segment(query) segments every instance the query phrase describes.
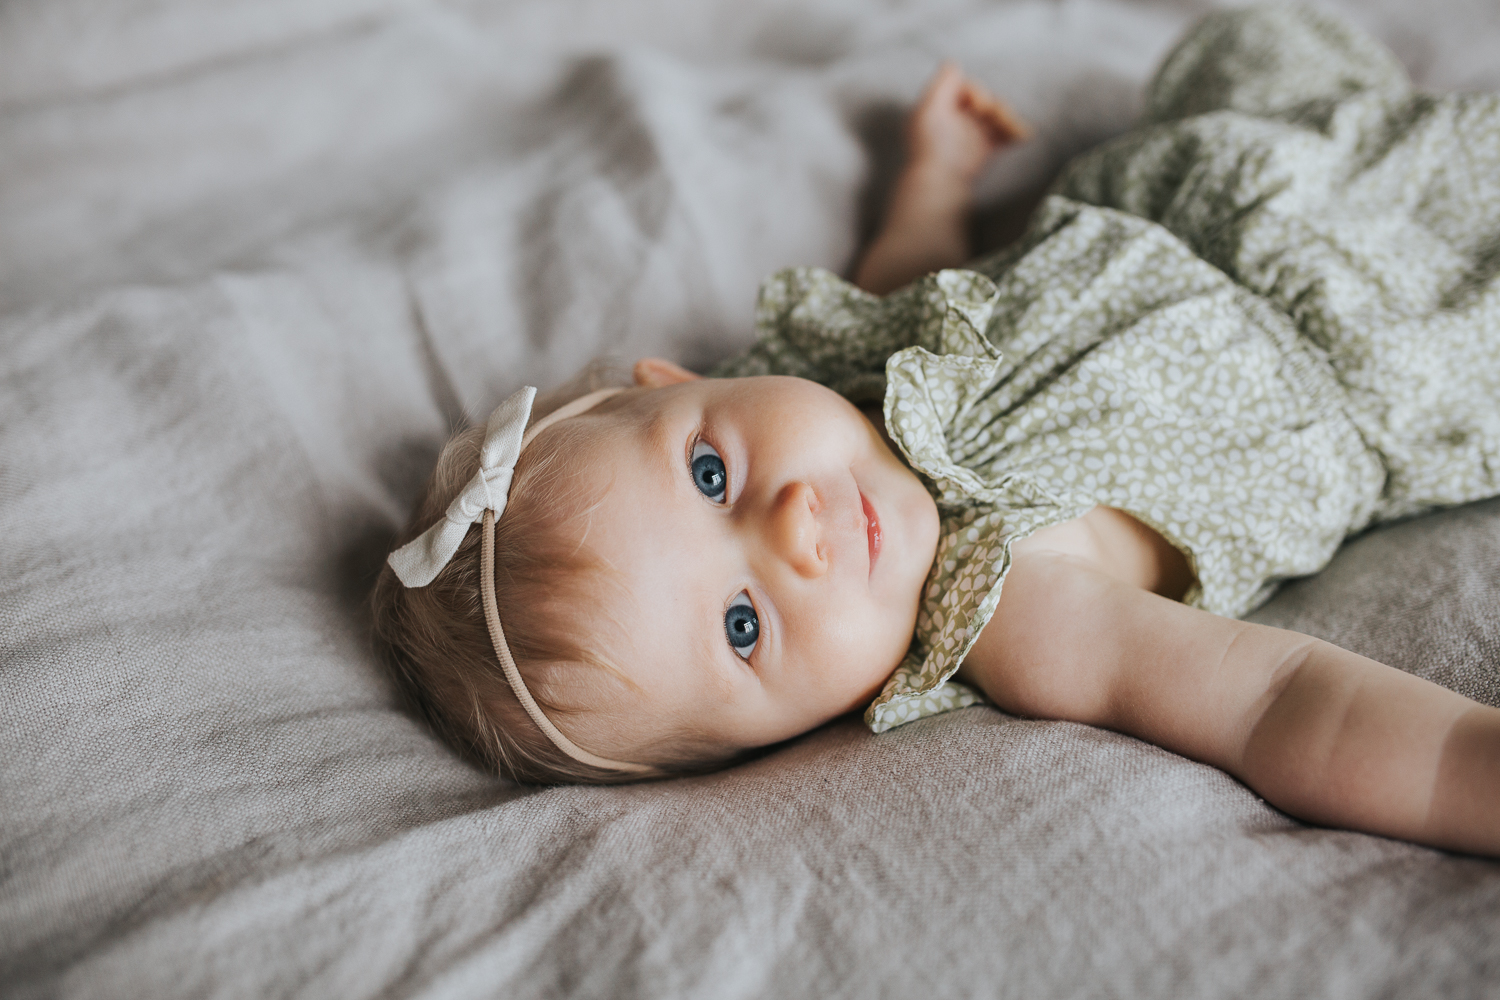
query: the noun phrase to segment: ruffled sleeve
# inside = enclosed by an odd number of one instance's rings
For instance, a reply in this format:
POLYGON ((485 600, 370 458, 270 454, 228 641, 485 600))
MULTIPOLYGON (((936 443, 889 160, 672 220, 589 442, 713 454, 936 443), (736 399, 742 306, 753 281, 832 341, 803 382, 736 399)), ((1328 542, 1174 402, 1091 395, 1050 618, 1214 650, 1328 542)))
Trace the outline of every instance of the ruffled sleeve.
POLYGON ((988 277, 969 271, 949 270, 926 278, 932 300, 943 305, 923 338, 928 344, 900 349, 886 363, 885 423, 911 466, 925 478, 938 503, 941 525, 935 561, 922 595, 912 649, 865 714, 865 721, 877 733, 924 716, 982 702, 974 691, 950 680, 995 610, 1011 559, 1011 545, 1029 526, 1013 517, 1016 498, 1028 494, 1044 514, 1037 522, 1051 522, 1073 514, 1072 506, 1029 485, 1013 481, 988 482, 954 454, 980 430, 979 408, 1013 367, 991 341, 993 326, 1000 321, 1001 297, 988 277))
POLYGON ((806 378, 830 387, 855 403, 878 402, 884 396, 886 359, 901 348, 918 343, 934 309, 928 289, 920 282, 885 297, 869 294, 824 269, 788 268, 771 275, 761 286, 756 311, 757 342, 745 352, 725 361, 709 373, 714 377, 785 375, 806 378))

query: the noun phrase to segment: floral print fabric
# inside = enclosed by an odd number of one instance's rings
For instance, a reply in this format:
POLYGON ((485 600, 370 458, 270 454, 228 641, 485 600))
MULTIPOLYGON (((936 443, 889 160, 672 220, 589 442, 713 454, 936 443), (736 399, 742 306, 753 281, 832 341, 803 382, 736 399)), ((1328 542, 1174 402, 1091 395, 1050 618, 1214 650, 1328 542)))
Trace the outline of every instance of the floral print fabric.
POLYGON ((758 310, 759 342, 715 375, 792 374, 821 381, 857 402, 883 399, 887 429, 937 501, 943 525, 910 652, 865 716, 875 731, 979 701, 951 678, 997 604, 1015 541, 1102 504, 1122 509, 1158 530, 1188 557, 1198 579, 1186 602, 1235 617, 1262 603, 1282 580, 1321 569, 1344 538, 1376 521, 1500 493, 1500 110, 1492 95, 1435 97, 1412 92, 1395 60, 1372 41, 1301 7, 1267 7, 1212 15, 1169 56, 1149 94, 1147 119, 1138 129, 1071 164, 1017 246, 968 270, 941 271, 883 299, 871 296, 819 269, 784 270, 764 284, 758 310))

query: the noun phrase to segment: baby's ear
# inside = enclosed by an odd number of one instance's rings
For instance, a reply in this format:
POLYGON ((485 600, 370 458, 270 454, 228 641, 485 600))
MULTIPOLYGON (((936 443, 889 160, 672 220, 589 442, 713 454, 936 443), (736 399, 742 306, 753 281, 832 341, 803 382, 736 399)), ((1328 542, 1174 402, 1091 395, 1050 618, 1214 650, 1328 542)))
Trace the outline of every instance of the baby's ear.
POLYGON ((634 365, 633 374, 635 384, 642 387, 657 388, 703 378, 701 376, 672 362, 659 358, 649 357, 640 360, 634 365))

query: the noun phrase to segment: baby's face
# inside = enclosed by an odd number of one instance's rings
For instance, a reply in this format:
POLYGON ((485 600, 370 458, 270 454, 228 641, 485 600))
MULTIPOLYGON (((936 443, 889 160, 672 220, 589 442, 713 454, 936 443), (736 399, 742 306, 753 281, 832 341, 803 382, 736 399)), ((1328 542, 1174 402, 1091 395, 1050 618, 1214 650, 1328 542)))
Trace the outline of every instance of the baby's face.
POLYGON ((595 424, 577 468, 608 489, 589 521, 584 541, 622 575, 624 599, 598 620, 619 623, 597 645, 637 686, 610 715, 654 731, 668 719, 682 721, 735 749, 751 748, 790 738, 871 700, 910 645, 920 596, 935 553, 939 520, 933 499, 868 419, 840 396, 810 381, 783 377, 701 380, 660 367, 643 378, 651 384, 603 412, 573 418, 595 424))

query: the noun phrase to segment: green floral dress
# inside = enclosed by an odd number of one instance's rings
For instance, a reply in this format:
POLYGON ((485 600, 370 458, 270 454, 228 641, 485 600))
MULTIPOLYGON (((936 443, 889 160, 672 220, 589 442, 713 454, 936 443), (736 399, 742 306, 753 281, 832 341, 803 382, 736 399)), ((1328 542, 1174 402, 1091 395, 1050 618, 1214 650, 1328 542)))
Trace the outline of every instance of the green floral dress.
POLYGON ((1375 522, 1500 493, 1500 101, 1493 95, 1429 95, 1413 91, 1397 61, 1377 43, 1308 9, 1274 6, 1213 14, 1167 58, 1149 91, 1147 116, 1137 129, 1072 163, 1018 245, 967 270, 945 270, 878 299, 817 268, 784 270, 763 285, 757 316, 760 340, 715 375, 791 374, 818 380, 857 402, 882 400, 888 431, 937 500, 943 527, 910 652, 865 716, 874 731, 977 702, 977 694, 949 680, 995 608, 1016 540, 1100 505, 1116 506, 1155 528, 1186 555, 1198 579, 1186 602, 1236 617, 1261 604, 1284 579, 1318 571, 1347 536, 1375 522))

